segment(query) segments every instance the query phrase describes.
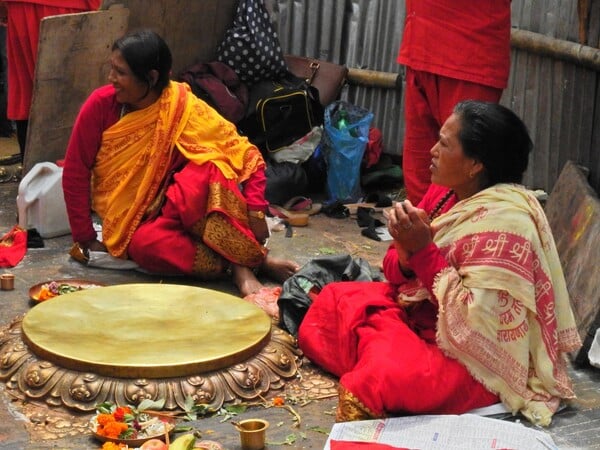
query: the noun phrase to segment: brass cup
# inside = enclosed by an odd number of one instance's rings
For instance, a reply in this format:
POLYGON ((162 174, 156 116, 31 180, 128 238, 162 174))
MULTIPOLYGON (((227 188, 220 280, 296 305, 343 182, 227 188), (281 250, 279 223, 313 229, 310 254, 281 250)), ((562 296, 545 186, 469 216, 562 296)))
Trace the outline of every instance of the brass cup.
POLYGON ((13 290, 14 288, 14 282, 15 278, 14 274, 11 274, 8 273, 0 275, 0 289, 3 290, 13 290))
POLYGON ((260 419, 248 419, 239 422, 239 429, 241 441, 241 446, 243 450, 259 450, 264 449, 266 437, 266 430, 269 425, 268 421, 260 419))

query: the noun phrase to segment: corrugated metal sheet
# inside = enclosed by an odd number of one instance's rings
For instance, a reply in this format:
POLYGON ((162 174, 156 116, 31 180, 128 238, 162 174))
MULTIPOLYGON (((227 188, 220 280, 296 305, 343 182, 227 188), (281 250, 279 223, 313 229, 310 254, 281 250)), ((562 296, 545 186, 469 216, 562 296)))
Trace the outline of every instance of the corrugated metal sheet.
MULTIPOLYGON (((501 101, 521 116, 530 129, 535 148, 525 180, 529 186, 550 191, 565 162, 570 159, 590 169, 590 181, 595 190, 600 192, 600 97, 598 72, 578 66, 573 63, 515 48, 512 52, 511 73, 508 86, 501 101)), ((344 64, 349 67, 396 73, 401 72, 401 68, 395 61, 401 39, 404 17, 404 0, 269 0, 273 12, 284 51, 344 64)), ((512 27, 572 42, 578 42, 579 28, 576 0, 512 0, 512 27)), ((374 125, 382 130, 384 138, 384 152, 394 155, 401 155, 403 134, 403 100, 401 91, 361 86, 348 86, 342 94, 345 99, 375 112, 374 125)), ((588 42, 600 48, 600 2, 592 1, 589 17, 588 42)))

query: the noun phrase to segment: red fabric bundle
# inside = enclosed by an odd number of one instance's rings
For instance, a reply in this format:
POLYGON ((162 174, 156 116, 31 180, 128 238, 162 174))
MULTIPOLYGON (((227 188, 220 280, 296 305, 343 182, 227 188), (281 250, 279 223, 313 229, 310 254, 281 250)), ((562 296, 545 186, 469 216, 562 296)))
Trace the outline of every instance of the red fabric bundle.
POLYGON ((13 267, 19 263, 23 258, 26 252, 27 246, 27 231, 17 226, 15 226, 0 239, 0 267, 13 267))

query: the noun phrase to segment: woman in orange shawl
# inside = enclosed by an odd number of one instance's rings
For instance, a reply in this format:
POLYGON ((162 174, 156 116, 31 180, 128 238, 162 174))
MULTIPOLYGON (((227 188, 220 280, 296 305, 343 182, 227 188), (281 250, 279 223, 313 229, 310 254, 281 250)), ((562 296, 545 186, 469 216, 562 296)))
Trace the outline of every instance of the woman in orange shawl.
POLYGON ((264 172, 265 164, 259 150, 237 132, 235 127, 204 102, 193 95, 188 85, 170 81, 171 53, 163 39, 152 31, 142 30, 125 36, 115 42, 111 59, 110 84, 95 90, 82 107, 74 126, 65 159, 63 187, 73 239, 84 251, 108 251, 113 257, 133 259, 141 268, 153 273, 190 275, 208 279, 220 277, 230 272, 243 297, 262 288, 252 270, 261 268, 280 282, 298 270, 295 263, 270 257, 263 245, 269 235, 264 213, 268 204, 264 197, 266 181, 264 172), (97 241, 91 215, 92 209, 102 219, 102 242, 97 241))
POLYGON ((581 347, 558 255, 544 211, 532 193, 519 184, 527 167, 531 143, 525 124, 510 110, 495 103, 468 101, 459 103, 441 130, 437 144, 431 149, 432 185, 417 209, 408 201, 397 203, 388 213, 388 228, 394 240, 384 259, 384 272, 389 283, 339 283, 326 286, 311 305, 299 328, 298 341, 306 356, 340 378, 338 420, 354 420, 404 414, 459 414, 500 401, 513 413, 520 412, 534 424, 548 425, 561 400, 575 397, 567 369, 566 354, 581 347))

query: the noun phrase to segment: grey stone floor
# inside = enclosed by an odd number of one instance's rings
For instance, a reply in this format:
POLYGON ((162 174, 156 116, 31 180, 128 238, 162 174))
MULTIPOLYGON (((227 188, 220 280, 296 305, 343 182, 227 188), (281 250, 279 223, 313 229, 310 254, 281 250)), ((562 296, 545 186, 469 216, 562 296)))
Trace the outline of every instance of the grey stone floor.
MULTIPOLYGON (((21 264, 9 270, 16 275, 15 291, 0 291, 0 326, 7 324, 15 317, 24 314, 33 306, 28 297, 29 286, 52 279, 75 278, 91 279, 108 284, 118 284, 136 282, 156 282, 157 278, 133 271, 117 271, 85 268, 69 258, 67 253, 71 243, 70 235, 46 240, 44 249, 29 249, 21 264)), ((71 425, 84 419, 78 414, 55 414, 46 407, 15 401, 0 383, 0 449, 100 449, 100 444, 84 430, 71 425)), ((336 253, 347 253, 363 258, 378 267, 388 243, 374 241, 362 236, 354 219, 332 219, 321 214, 312 217, 308 227, 295 228, 293 238, 286 238, 283 232, 274 233, 269 243, 273 255, 292 258, 302 264, 317 256, 336 253)), ((558 446, 565 449, 600 449, 600 370, 591 368, 571 369, 579 399, 556 416, 553 423, 546 431, 550 432, 558 446)), ((323 430, 329 430, 334 423, 333 414, 337 402, 334 397, 294 406, 302 421, 300 428, 295 428, 290 411, 280 408, 252 407, 236 419, 258 416, 270 421, 267 448, 322 449, 327 437, 323 430)), ((229 422, 218 416, 189 423, 196 429, 202 431, 203 437, 219 441, 230 449, 239 449, 238 435, 229 422)), ((15 199, 18 187, 16 182, 0 183, 0 233, 4 235, 16 222, 15 199)), ((165 281, 195 285, 237 294, 235 288, 227 282, 203 283, 197 280, 179 278, 165 281)), ((9 269, 0 269, 0 273, 6 273, 9 269)))

